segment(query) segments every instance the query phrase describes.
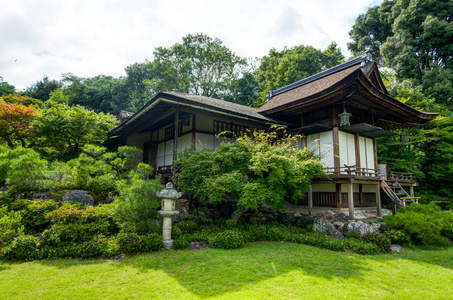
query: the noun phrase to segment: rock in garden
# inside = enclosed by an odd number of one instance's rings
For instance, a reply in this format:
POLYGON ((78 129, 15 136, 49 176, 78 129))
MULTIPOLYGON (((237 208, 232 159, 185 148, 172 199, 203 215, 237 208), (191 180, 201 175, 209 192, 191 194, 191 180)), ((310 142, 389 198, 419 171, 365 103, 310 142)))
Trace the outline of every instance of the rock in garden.
POLYGON ((88 205, 92 205, 94 204, 94 200, 92 196, 86 191, 80 190, 72 190, 74 191, 70 191, 63 196, 62 199, 64 201, 72 201, 82 203, 88 205))
POLYGON ((399 245, 395 244, 391 245, 390 248, 391 252, 396 252, 400 253, 404 251, 403 247, 399 245))
POLYGON ((337 229, 341 229, 344 225, 344 223, 342 222, 339 221, 332 223, 335 228, 337 229))
POLYGON ((371 226, 361 221, 356 221, 358 222, 352 222, 348 224, 347 229, 349 231, 354 231, 358 232, 362 235, 366 233, 379 232, 379 230, 376 226, 374 227, 371 226))
POLYGON ((349 219, 347 215, 343 213, 339 212, 334 212, 329 210, 327 211, 323 211, 317 214, 317 217, 332 221, 333 220, 343 221, 347 221, 349 219))
POLYGON ((189 243, 189 249, 192 250, 198 250, 202 249, 209 248, 209 243, 205 241, 197 241, 189 243))
POLYGON ((341 232, 334 228, 331 228, 327 230, 327 235, 335 239, 342 240, 344 239, 344 235, 341 232))
POLYGON ((325 232, 329 229, 334 228, 334 226, 328 220, 320 218, 316 218, 313 224, 313 228, 312 226, 313 231, 324 232, 325 232))
POLYGON ((53 198, 52 194, 48 192, 43 192, 45 193, 34 193, 32 196, 33 199, 39 199, 46 200, 53 199, 53 198))
POLYGON ((125 257, 127 256, 124 254, 120 254, 118 255, 109 257, 108 260, 119 260, 124 258, 125 257))

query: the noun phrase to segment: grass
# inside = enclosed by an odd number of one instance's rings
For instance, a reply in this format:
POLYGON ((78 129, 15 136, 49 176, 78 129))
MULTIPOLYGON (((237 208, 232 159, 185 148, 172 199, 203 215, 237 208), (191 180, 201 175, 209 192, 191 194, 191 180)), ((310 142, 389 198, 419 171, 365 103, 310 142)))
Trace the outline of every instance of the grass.
POLYGON ((346 252, 336 252, 294 243, 260 242, 246 244, 243 249, 229 250, 208 249, 195 251, 164 251, 127 257, 120 261, 96 260, 75 260, 63 259, 22 262, 0 262, 0 299, 52 299, 57 298, 80 299, 86 298, 95 299, 151 299, 328 299, 348 298, 385 299, 451 299, 453 292, 453 247, 432 250, 416 248, 404 253, 363 256, 346 252))

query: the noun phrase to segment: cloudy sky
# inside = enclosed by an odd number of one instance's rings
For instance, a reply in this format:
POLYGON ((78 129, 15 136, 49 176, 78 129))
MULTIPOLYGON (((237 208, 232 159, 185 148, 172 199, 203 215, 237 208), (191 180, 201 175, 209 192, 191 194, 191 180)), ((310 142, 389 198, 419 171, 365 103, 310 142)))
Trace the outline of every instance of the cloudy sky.
POLYGON ((378 5, 382 0, 179 0, 15 0, 2 3, 0 18, 0 76, 7 82, 21 90, 42 79, 45 74, 51 79, 60 80, 63 73, 72 73, 80 77, 90 77, 102 74, 117 77, 125 75, 124 68, 130 64, 152 60, 154 48, 160 46, 169 47, 178 42, 187 34, 203 33, 220 39, 231 50, 241 57, 262 57, 272 49, 282 50, 285 46, 290 47, 303 44, 323 49, 332 41, 336 41, 346 56, 350 56, 346 47, 349 37, 348 33, 358 15, 365 12, 368 7, 378 5))

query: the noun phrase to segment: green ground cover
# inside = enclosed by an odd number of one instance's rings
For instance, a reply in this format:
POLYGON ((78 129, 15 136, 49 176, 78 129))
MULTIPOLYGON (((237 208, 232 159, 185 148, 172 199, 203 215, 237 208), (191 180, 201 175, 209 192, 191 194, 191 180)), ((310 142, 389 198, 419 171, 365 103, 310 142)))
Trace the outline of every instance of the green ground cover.
POLYGON ((44 260, 27 262, 0 262, 0 299, 53 299, 57 298, 78 299, 135 299, 304 299, 357 298, 380 299, 449 299, 453 293, 453 247, 432 249, 413 248, 409 251, 399 254, 393 253, 368 256, 347 252, 336 252, 299 244, 274 242, 247 243, 244 248, 232 250, 209 249, 201 250, 164 251, 127 257, 121 261, 65 259, 44 260))

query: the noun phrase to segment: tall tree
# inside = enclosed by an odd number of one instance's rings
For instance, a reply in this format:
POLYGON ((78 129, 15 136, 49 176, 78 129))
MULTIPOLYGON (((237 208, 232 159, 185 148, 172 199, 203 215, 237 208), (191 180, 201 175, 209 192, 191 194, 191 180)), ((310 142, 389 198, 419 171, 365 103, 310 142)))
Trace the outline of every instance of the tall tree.
POLYGON ((96 112, 110 113, 116 115, 122 110, 130 108, 129 98, 124 90, 125 78, 114 78, 110 76, 100 75, 90 78, 81 78, 69 73, 63 75, 62 81, 65 85, 64 89, 64 93, 68 98, 68 105, 81 105, 96 112))
POLYGON ((259 93, 257 106, 262 105, 266 99, 268 91, 282 87, 324 70, 334 66, 344 61, 344 57, 341 52, 336 43, 331 43, 324 52, 311 46, 300 45, 289 49, 286 48, 279 52, 274 49, 270 50, 269 54, 261 59, 261 62, 256 72, 256 78, 258 82, 258 89, 259 93))
POLYGON ((25 105, 19 102, 13 103, 4 101, 2 97, 0 97, 0 144, 5 143, 9 146, 28 146, 32 132, 32 123, 36 116, 36 109, 25 105))
POLYGON ((230 85, 239 77, 240 71, 240 67, 246 65, 246 61, 238 56, 222 44, 221 40, 203 34, 189 35, 182 38, 182 43, 177 43, 169 48, 158 47, 154 52, 154 60, 149 64, 151 79, 146 81, 153 93, 160 91, 174 91, 190 93, 199 95, 210 96, 215 93, 222 97, 230 92, 230 85))
POLYGON ((350 34, 353 42, 347 45, 353 53, 358 54, 368 48, 372 49, 376 56, 382 56, 385 66, 395 69, 398 79, 413 79, 415 85, 422 85, 424 92, 429 98, 434 97, 439 102, 453 108, 453 41, 453 0, 397 0, 395 1, 385 1, 378 7, 371 8, 363 15, 358 18, 350 34))
POLYGON ((0 76, 0 97, 15 93, 15 87, 12 85, 4 81, 3 82, 3 77, 0 76))
POLYGON ((50 93, 56 90, 57 89, 62 87, 62 83, 58 81, 54 80, 49 80, 48 76, 44 76, 42 81, 38 81, 29 87, 25 90, 24 94, 30 97, 41 100, 42 101, 46 101, 50 98, 50 93))
POLYGON ((41 152, 51 158, 56 158, 62 160, 67 160, 75 157, 80 153, 83 146, 87 144, 100 144, 106 140, 108 132, 114 128, 117 122, 116 118, 110 114, 98 113, 98 114, 79 105, 73 106, 69 106, 66 104, 69 100, 67 95, 66 97, 61 90, 57 90, 51 94, 50 99, 46 102, 46 106, 33 124, 38 138, 36 142, 35 148, 41 152))

